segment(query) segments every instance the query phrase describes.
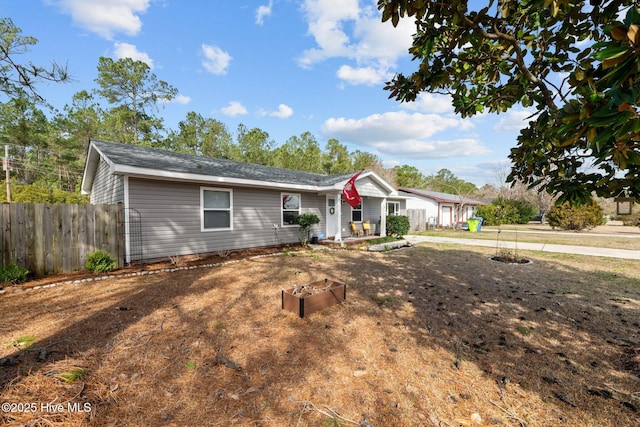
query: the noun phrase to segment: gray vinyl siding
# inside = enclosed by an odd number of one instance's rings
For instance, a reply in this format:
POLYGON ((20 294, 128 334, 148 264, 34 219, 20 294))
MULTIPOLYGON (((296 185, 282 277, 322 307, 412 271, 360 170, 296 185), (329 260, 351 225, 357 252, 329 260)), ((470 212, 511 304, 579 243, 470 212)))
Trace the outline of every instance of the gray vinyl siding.
POLYGON ((359 179, 356 183, 356 187, 358 192, 360 196, 377 197, 382 198, 386 196, 386 195, 374 181, 368 177, 359 179))
MULTIPOLYGON (((373 224, 378 224, 381 218, 381 204, 383 199, 381 198, 363 196, 362 199, 362 204, 363 210, 362 215, 363 221, 369 220, 373 224)), ((343 203, 342 208, 343 212, 341 220, 341 225, 343 236, 349 236, 351 233, 351 227, 350 225, 352 217, 352 207, 346 203, 343 203)))
MULTIPOLYGON (((274 230, 274 224, 281 225, 281 191, 239 187, 231 188, 233 192, 233 230, 201 231, 200 198, 201 185, 166 181, 158 181, 129 178, 129 207, 140 213, 140 225, 144 259, 157 259, 177 255, 200 254, 215 252, 219 250, 230 250, 273 245, 280 243, 297 243, 299 239, 299 227, 280 227, 274 230)), ((302 212, 316 213, 320 218, 324 208, 325 198, 314 193, 305 193, 295 192, 301 194, 302 212)), ((205 185, 206 188, 218 188, 211 185, 205 185)), ((315 227, 324 226, 324 222, 315 227)), ((222 190, 228 186, 220 186, 222 190)))
POLYGON ((96 172, 91 191, 91 204, 116 204, 124 201, 124 177, 117 175, 113 175, 109 173, 109 167, 107 163, 101 159, 96 172))
MULTIPOLYGON (((326 207, 326 196, 321 194, 321 196, 314 193, 301 193, 302 203, 302 213, 312 213, 317 215, 321 222, 312 226, 310 230, 312 234, 316 236, 320 233, 323 233, 326 228, 326 217, 325 213, 326 207)), ((298 238, 299 234, 295 236, 298 238)))
POLYGON ((377 224, 381 217, 381 209, 382 199, 374 198, 367 198, 365 201, 368 206, 365 209, 363 213, 363 220, 369 220, 373 224, 377 224))

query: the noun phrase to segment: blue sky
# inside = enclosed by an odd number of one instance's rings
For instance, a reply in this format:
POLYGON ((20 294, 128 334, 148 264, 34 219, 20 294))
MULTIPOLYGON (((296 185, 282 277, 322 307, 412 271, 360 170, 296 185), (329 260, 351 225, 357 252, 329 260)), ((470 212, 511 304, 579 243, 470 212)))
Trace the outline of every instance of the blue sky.
POLYGON ((403 105, 389 98, 383 84, 398 72, 410 73, 416 66, 407 52, 414 30, 412 19, 405 19, 396 29, 389 23, 382 23, 374 0, 242 0, 236 1, 168 0, 0 0, 1 16, 11 18, 22 34, 38 38, 38 43, 27 53, 14 58, 22 63, 30 60, 39 65, 55 62, 68 65, 73 82, 65 84, 41 84, 38 91, 60 111, 78 90, 94 90, 99 56, 128 57, 146 62, 155 75, 178 89, 179 95, 171 103, 161 106, 156 115, 163 118, 166 127, 175 130, 190 110, 223 122, 234 136, 239 123, 266 131, 277 146, 307 131, 314 135, 323 149, 328 139, 336 138, 351 151, 359 150, 378 154, 386 167, 409 164, 428 176, 443 168, 480 186, 486 183, 497 184, 497 178, 508 163, 507 157, 527 113, 517 109, 501 115, 483 114, 470 119, 455 117, 448 97, 426 94, 413 103, 403 105))

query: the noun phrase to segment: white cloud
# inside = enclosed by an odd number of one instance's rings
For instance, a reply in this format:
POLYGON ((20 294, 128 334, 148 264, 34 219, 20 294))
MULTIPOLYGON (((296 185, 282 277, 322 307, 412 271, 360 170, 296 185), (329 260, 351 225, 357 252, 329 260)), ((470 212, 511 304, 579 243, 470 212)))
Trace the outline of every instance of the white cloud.
POLYGON ((191 98, 187 96, 180 94, 179 94, 171 100, 165 100, 163 99, 159 101, 160 103, 167 104, 178 104, 185 105, 191 102, 191 98))
POLYGON ((472 127, 470 122, 455 118, 445 117, 434 114, 409 113, 403 111, 376 114, 360 119, 330 118, 323 125, 322 130, 324 135, 329 138, 334 138, 376 150, 382 154, 396 158, 409 158, 416 159, 439 158, 485 154, 490 151, 476 139, 467 137, 442 140, 433 137, 437 134, 446 130, 452 130, 466 131, 472 127))
POLYGON ((223 114, 227 116, 231 116, 246 115, 248 112, 246 108, 240 102, 236 101, 231 101, 227 107, 224 107, 219 110, 223 113, 223 114))
POLYGON ((518 131, 526 127, 529 121, 535 119, 531 117, 535 112, 532 110, 511 110, 503 115, 493 129, 496 131, 518 131))
POLYGON ((271 112, 267 114, 270 116, 284 119, 293 115, 293 109, 288 106, 284 104, 280 104, 277 111, 271 112))
POLYGON ((203 67, 209 72, 213 74, 220 75, 226 74, 232 58, 229 54, 218 47, 205 44, 202 44, 202 52, 205 58, 202 62, 203 67))
POLYGON ((179 94, 173 99, 172 103, 179 104, 185 104, 185 105, 191 102, 191 98, 189 96, 181 95, 183 94, 179 94))
POLYGON ((336 74, 342 80, 353 85, 364 84, 372 86, 373 85, 378 85, 391 78, 391 74, 384 70, 367 67, 354 68, 348 65, 343 65, 338 70, 336 74))
POLYGON ((150 0, 109 0, 105 1, 85 0, 51 0, 51 3, 56 5, 61 8, 63 12, 71 15, 74 22, 83 28, 97 34, 106 39, 111 39, 115 33, 123 33, 130 36, 136 35, 141 30, 142 24, 139 15, 145 12, 149 8, 150 0))
POLYGON ((447 95, 426 93, 420 93, 414 102, 399 103, 399 107, 406 110, 427 113, 453 113, 454 109, 452 103, 451 97, 447 95))
POLYGON ((314 39, 317 46, 304 51, 298 59, 298 64, 304 68, 310 68, 317 63, 333 58, 341 58, 351 63, 342 65, 336 75, 350 84, 373 84, 372 81, 381 79, 392 74, 390 70, 394 68, 399 57, 408 56, 407 50, 412 44, 412 34, 416 32, 412 19, 402 19, 397 27, 393 27, 390 22, 382 23, 379 11, 371 4, 361 7, 359 0, 305 0, 302 8, 308 25, 308 32, 314 39), (370 73, 368 77, 362 75, 366 73, 370 73))
POLYGON ((308 22, 308 33, 313 36, 319 48, 306 50, 298 61, 303 68, 308 68, 317 63, 329 58, 348 56, 350 52, 349 43, 349 37, 343 29, 344 23, 357 19, 359 13, 358 0, 305 0, 302 7, 305 13, 305 17, 308 22))
POLYGON ((137 61, 141 61, 147 64, 151 70, 154 68, 154 63, 148 54, 141 52, 137 50, 136 46, 128 43, 120 43, 116 42, 114 45, 114 53, 117 59, 130 58, 137 61))
POLYGON ((412 158, 410 159, 444 158, 464 156, 470 156, 480 154, 485 154, 489 151, 475 139, 465 138, 452 140, 429 140, 409 139, 402 141, 394 141, 378 142, 373 145, 377 150, 386 155, 393 155, 397 157, 412 158))
POLYGON ((259 25, 263 25, 264 21, 264 18, 271 15, 272 11, 273 4, 273 0, 270 0, 268 4, 259 6, 256 11, 256 24, 259 25))
POLYGON ((500 185, 504 184, 498 179, 504 171, 510 171, 511 162, 507 159, 497 159, 472 165, 458 166, 453 166, 449 169, 456 175, 464 179, 474 183, 478 188, 485 184, 500 185))
POLYGON ((383 159, 382 162, 383 167, 387 169, 391 169, 397 166, 401 166, 401 164, 399 161, 395 160, 388 160, 388 161, 383 159))

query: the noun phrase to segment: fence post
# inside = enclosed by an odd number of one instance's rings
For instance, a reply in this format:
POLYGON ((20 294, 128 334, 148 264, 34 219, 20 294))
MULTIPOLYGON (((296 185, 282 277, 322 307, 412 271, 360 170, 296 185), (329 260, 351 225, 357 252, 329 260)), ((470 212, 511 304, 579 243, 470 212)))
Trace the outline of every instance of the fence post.
POLYGON ((2 250, 2 259, 1 261, 3 266, 6 266, 10 264, 12 260, 11 233, 11 228, 10 203, 2 203, 1 207, 0 220, 1 218, 0 225, 2 233, 2 242, 0 242, 0 247, 2 250))
POLYGON ((33 272, 38 276, 44 275, 46 271, 45 264, 46 255, 45 246, 45 241, 44 243, 45 236, 43 232, 44 228, 44 204, 38 203, 33 205, 34 210, 33 213, 34 217, 33 222, 33 257, 31 264, 33 267, 33 272))
POLYGON ((125 224, 124 205, 121 201, 117 205, 116 218, 117 216, 116 227, 117 253, 118 263, 118 267, 123 267, 125 264, 125 224))

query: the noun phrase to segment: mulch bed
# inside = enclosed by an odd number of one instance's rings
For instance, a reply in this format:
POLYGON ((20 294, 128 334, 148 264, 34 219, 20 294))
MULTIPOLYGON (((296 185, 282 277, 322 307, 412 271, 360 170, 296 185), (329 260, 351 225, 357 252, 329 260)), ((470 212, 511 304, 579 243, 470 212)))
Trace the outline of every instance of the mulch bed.
POLYGON ((253 257, 280 254, 284 251, 291 252, 303 251, 307 249, 299 245, 290 245, 285 248, 277 246, 241 249, 227 252, 223 254, 214 253, 203 255, 193 255, 177 256, 172 259, 143 263, 137 263, 111 271, 107 273, 95 274, 85 270, 73 272, 54 274, 43 277, 29 277, 25 283, 17 284, 0 284, 0 290, 7 290, 12 291, 18 289, 24 290, 54 284, 60 284, 106 276, 122 276, 145 272, 151 273, 177 269, 186 269, 190 267, 198 267, 248 259, 253 257))
POLYGON ((639 425, 639 359, 640 264, 626 260, 597 260, 575 256, 557 260, 551 255, 525 253, 534 263, 514 265, 489 261, 491 248, 453 248, 437 245, 380 253, 346 250, 290 251, 280 256, 249 257, 210 267, 168 271, 0 295, 0 401, 14 404, 16 411, 0 411, 0 425, 59 426, 136 426, 151 425, 274 426, 368 425, 377 426, 605 426, 639 425), (348 285, 348 299, 302 319, 281 308, 280 291, 326 278, 348 285), (37 404, 33 411, 17 407, 18 403, 37 404))

